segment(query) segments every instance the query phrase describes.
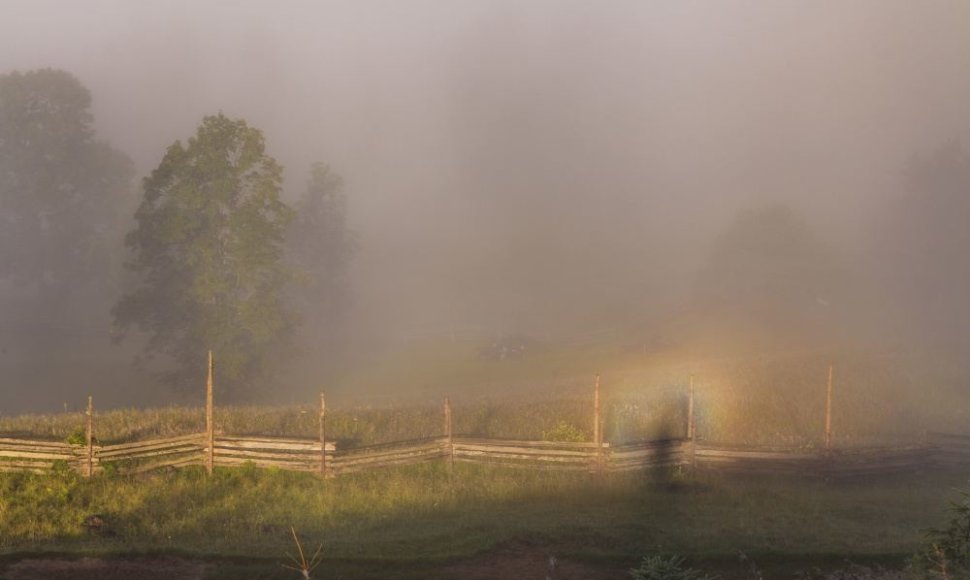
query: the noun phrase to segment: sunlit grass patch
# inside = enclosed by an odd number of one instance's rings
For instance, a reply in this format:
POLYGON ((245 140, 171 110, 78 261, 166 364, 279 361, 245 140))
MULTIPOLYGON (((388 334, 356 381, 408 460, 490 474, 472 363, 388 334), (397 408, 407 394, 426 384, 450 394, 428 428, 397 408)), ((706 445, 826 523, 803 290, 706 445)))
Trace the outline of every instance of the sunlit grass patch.
POLYGON ((677 553, 731 553, 735 551, 797 553, 903 553, 916 549, 923 540, 922 530, 940 523, 948 490, 964 481, 960 474, 938 473, 873 480, 860 484, 827 484, 796 479, 750 478, 669 473, 596 476, 459 464, 452 473, 443 463, 362 472, 323 481, 314 475, 252 468, 219 469, 209 478, 200 467, 133 477, 99 476, 87 481, 68 473, 47 476, 18 474, 0 475, 0 551, 46 550, 111 552, 158 551, 274 556, 285 553, 292 543, 290 525, 308 545, 324 542, 328 558, 441 559, 473 554, 505 542, 521 540, 575 546, 576 553, 598 556, 636 558, 649 546, 677 553), (93 513, 104 517, 105 528, 94 535, 81 524, 93 513))

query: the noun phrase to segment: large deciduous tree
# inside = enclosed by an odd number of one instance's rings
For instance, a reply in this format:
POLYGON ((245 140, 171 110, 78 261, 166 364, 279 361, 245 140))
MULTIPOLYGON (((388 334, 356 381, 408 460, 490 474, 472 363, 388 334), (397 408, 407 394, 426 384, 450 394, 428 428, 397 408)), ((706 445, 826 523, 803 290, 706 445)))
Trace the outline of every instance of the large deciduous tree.
POLYGON ((133 174, 132 162, 126 156, 94 136, 90 92, 71 74, 60 70, 45 69, 0 75, 0 277, 23 287, 48 307, 63 303, 63 298, 87 282, 105 279, 110 271, 113 235, 127 207, 126 199, 133 174))
POLYGON ((242 120, 232 120, 221 114, 204 118, 194 137, 185 145, 178 141, 169 148, 160 164, 144 182, 144 198, 135 215, 137 224, 125 240, 133 256, 129 266, 141 278, 138 287, 119 301, 114 310, 116 327, 122 332, 134 326, 148 333, 147 352, 168 354, 176 364, 175 370, 165 374, 179 385, 195 385, 201 376, 207 350, 215 351, 223 383, 238 396, 246 393, 269 368, 268 361, 285 342, 295 319, 285 304, 284 289, 291 275, 283 260, 284 238, 294 212, 281 201, 282 167, 266 153, 263 134, 242 120))

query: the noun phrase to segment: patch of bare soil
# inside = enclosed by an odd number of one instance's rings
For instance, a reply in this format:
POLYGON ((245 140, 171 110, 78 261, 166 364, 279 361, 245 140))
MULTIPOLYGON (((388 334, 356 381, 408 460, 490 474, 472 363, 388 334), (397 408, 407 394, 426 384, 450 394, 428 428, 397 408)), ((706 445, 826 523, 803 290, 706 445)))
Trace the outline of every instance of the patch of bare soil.
POLYGON ((205 565, 177 558, 164 557, 158 558, 109 559, 94 558, 66 559, 26 559, 13 564, 1 575, 4 580, 128 580, 134 579, 145 580, 202 580, 205 565))

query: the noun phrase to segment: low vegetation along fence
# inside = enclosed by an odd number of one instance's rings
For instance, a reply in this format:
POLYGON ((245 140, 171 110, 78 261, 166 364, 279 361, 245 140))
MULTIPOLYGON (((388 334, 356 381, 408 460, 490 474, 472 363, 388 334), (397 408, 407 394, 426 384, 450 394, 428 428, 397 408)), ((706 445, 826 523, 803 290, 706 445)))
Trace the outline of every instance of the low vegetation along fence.
MULTIPOLYGON (((207 385, 206 432, 170 438, 102 445, 95 439, 93 403, 89 397, 85 443, 75 443, 0 438, 0 472, 23 471, 42 473, 68 468, 88 477, 100 472, 129 474, 201 464, 210 472, 216 467, 250 466, 312 472, 330 476, 378 468, 434 461, 480 463, 515 467, 596 472, 618 472, 667 467, 687 467, 700 470, 842 477, 874 475, 939 467, 970 466, 970 436, 932 433, 919 445, 884 448, 837 450, 831 447, 831 407, 828 403, 825 425, 826 446, 819 450, 720 447, 698 443, 694 439, 693 385, 689 392, 685 438, 649 441, 613 446, 603 440, 598 377, 593 391, 593 442, 530 441, 458 437, 452 433, 452 410, 449 400, 444 399, 442 436, 341 450, 326 438, 326 405, 321 394, 318 439, 303 439, 230 435, 216 432, 213 417, 211 358, 207 385)), ((828 391, 831 398, 831 372, 828 391)))
POLYGON ((557 470, 618 472, 682 466, 715 471, 847 477, 970 465, 970 436, 934 435, 934 443, 908 447, 849 450, 829 453, 776 449, 726 448, 697 444, 687 439, 645 442, 612 447, 606 442, 600 448, 591 443, 528 441, 442 437, 369 446, 342 451, 327 442, 322 455, 320 441, 261 437, 215 437, 211 454, 204 433, 194 435, 89 448, 83 445, 0 438, 0 472, 21 471, 40 473, 70 468, 85 476, 102 472, 129 474, 194 465, 220 467, 251 465, 255 467, 314 472, 330 476, 370 469, 435 461, 476 463, 557 470))

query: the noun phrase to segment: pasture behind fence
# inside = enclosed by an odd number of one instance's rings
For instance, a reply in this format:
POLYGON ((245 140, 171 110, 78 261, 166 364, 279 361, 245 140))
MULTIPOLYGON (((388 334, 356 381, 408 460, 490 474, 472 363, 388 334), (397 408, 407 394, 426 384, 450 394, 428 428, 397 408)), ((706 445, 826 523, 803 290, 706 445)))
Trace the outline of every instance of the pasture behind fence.
POLYGON ((581 471, 601 473, 677 467, 722 471, 846 477, 925 469, 936 466, 961 466, 970 464, 970 436, 931 434, 918 445, 846 450, 834 450, 832 416, 833 369, 829 366, 823 428, 824 446, 818 449, 729 447, 702 444, 696 441, 694 376, 688 378, 684 436, 614 445, 604 441, 599 375, 595 377, 591 402, 592 441, 548 441, 501 439, 455 435, 451 401, 446 396, 441 407, 441 432, 436 436, 343 449, 327 438, 327 408, 324 395, 320 394, 317 439, 242 435, 217 432, 214 417, 214 380, 212 359, 210 353, 206 381, 205 431, 188 435, 102 445, 97 440, 93 400, 89 397, 84 419, 84 444, 0 437, 0 472, 21 471, 43 473, 59 469, 72 469, 86 478, 105 471, 124 474, 201 465, 210 473, 217 467, 251 466, 317 473, 326 477, 372 469, 437 461, 496 465, 524 468, 581 471))

